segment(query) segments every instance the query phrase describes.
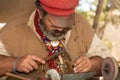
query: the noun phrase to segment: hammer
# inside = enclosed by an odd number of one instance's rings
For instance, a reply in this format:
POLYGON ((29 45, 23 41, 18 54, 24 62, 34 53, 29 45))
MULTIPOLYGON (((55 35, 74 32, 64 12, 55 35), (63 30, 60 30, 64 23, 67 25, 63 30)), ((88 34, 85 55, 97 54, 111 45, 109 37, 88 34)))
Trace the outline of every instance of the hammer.
MULTIPOLYGON (((60 55, 64 54, 64 52, 67 57, 68 57, 69 61, 72 61, 71 57, 69 56, 69 52, 67 48, 63 42, 61 42, 63 46, 63 50, 52 55, 48 57, 43 58, 46 62, 52 59, 56 58, 60 55)), ((25 77, 19 76, 15 74, 11 73, 6 73, 7 76, 15 77, 22 80, 30 80, 30 79, 25 77)), ((38 63, 38 65, 41 65, 41 63, 38 63)))

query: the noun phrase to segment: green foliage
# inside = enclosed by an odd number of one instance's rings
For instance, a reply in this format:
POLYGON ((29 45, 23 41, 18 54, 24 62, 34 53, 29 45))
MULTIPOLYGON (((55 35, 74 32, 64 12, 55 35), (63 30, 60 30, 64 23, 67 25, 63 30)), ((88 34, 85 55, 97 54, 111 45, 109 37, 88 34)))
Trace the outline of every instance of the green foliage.
POLYGON ((106 44, 109 49, 111 49, 113 45, 112 44, 112 43, 109 39, 105 38, 103 40, 105 44, 106 44))

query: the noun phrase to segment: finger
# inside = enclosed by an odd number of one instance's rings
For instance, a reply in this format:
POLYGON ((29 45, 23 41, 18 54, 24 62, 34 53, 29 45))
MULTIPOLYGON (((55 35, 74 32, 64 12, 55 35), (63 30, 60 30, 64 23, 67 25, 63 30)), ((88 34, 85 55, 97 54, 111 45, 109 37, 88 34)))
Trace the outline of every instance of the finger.
POLYGON ((84 63, 86 63, 84 59, 83 61, 81 61, 75 65, 75 68, 79 68, 85 66, 86 64, 84 63))
POLYGON ((81 72, 82 68, 78 68, 80 69, 74 69, 75 74, 76 73, 81 72))
POLYGON ((30 73, 29 72, 31 71, 27 68, 29 67, 28 64, 24 65, 23 67, 21 66, 23 68, 20 68, 20 72, 30 73))
POLYGON ((33 67, 29 64, 31 63, 28 63, 25 68, 28 70, 30 71, 28 72, 33 71, 33 67))
POLYGON ((86 72, 90 71, 91 66, 90 65, 86 65, 85 67, 78 71, 79 72, 86 72))
POLYGON ((91 64, 86 64, 85 66, 78 69, 77 68, 78 71, 76 72, 86 72, 90 71, 91 67, 91 64))
POLYGON ((86 67, 85 61, 82 61, 82 62, 78 64, 74 67, 74 71, 76 72, 81 71, 81 68, 82 70, 85 66, 86 67))
POLYGON ((29 64, 36 70, 38 69, 38 65, 35 61, 31 60, 29 64))
POLYGON ((81 72, 88 72, 90 68, 91 67, 87 67, 83 69, 81 69, 81 72))
POLYGON ((77 65, 85 60, 84 56, 81 56, 77 59, 76 60, 74 64, 77 65))
POLYGON ((29 73, 30 72, 26 67, 25 70, 24 68, 22 72, 29 73))
POLYGON ((85 66, 86 67, 81 67, 75 70, 74 72, 76 73, 81 72, 85 72, 89 71, 89 67, 85 66))
POLYGON ((35 56, 32 56, 32 59, 35 61, 39 62, 43 64, 45 64, 45 61, 42 59, 35 56))

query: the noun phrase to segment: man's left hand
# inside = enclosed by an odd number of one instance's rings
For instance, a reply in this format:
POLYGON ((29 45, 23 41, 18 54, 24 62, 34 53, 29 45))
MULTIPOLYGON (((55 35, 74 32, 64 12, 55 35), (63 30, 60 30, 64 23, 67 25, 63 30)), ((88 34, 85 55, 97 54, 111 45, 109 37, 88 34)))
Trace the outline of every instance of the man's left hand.
POLYGON ((82 72, 86 72, 90 71, 92 65, 89 58, 85 56, 80 56, 74 63, 74 71, 75 73, 82 72))

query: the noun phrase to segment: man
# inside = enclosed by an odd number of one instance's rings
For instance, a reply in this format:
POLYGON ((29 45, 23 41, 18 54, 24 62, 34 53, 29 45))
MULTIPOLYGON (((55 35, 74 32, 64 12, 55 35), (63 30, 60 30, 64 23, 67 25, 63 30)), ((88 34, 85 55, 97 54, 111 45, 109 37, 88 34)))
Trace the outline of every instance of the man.
MULTIPOLYGON (((28 26, 23 20, 22 23, 16 24, 13 27, 13 23, 10 23, 3 28, 1 29, 0 34, 0 70, 0 75, 2 76, 7 72, 19 72, 30 73, 30 72, 38 69, 38 65, 37 63, 45 64, 49 63, 48 64, 49 69, 53 68, 57 70, 58 70, 57 64, 58 64, 56 60, 45 62, 43 58, 50 56, 57 53, 61 51, 63 47, 62 46, 61 42, 65 42, 64 43, 67 47, 68 48, 70 53, 70 58, 71 56, 74 65, 73 69, 75 73, 83 72, 94 71, 98 74, 95 75, 101 75, 101 64, 104 58, 109 55, 109 51, 97 36, 88 23, 80 14, 75 13, 75 8, 78 4, 79 0, 37 0, 36 3, 37 8, 35 10, 30 17, 29 21, 28 22, 28 26)), ((17 19, 13 22, 20 22, 20 19, 17 19)), ((43 68, 40 70, 44 70, 43 68)))

